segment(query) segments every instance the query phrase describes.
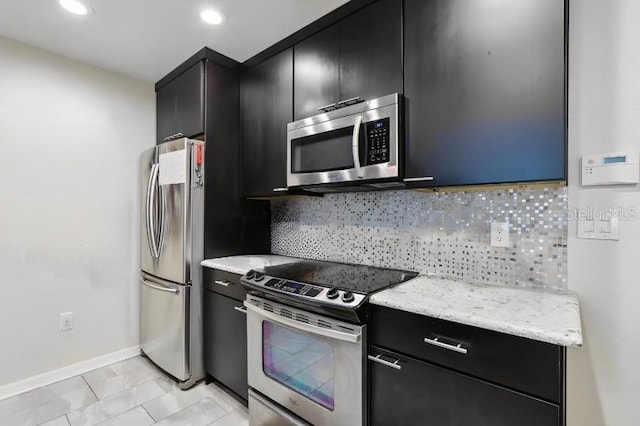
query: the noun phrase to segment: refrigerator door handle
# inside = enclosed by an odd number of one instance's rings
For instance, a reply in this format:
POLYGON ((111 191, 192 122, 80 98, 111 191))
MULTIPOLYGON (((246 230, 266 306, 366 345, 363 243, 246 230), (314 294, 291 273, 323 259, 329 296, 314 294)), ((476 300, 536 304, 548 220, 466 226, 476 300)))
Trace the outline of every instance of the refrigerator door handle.
MULTIPOLYGON (((157 253, 157 257, 160 257, 161 252, 164 245, 165 229, 166 202, 166 199, 163 188, 158 183, 156 187, 157 194, 158 198, 158 202, 160 211, 158 225, 157 223, 159 229, 158 232, 157 253)), ((158 170, 159 172, 159 165, 158 170)))
POLYGON ((152 207, 152 196, 153 182, 155 171, 156 164, 153 164, 152 166, 147 185, 146 197, 145 210, 145 220, 146 224, 147 240, 152 256, 155 257, 155 239, 153 230, 152 207))
POLYGON ((155 284, 154 284, 142 278, 140 280, 142 284, 143 284, 153 289, 166 292, 171 293, 176 295, 179 294, 179 290, 176 288, 167 287, 155 284))
POLYGON ((156 197, 158 193, 157 187, 158 187, 159 164, 155 164, 152 166, 151 179, 150 202, 150 206, 149 210, 150 214, 150 222, 152 245, 152 254, 155 259, 159 258, 159 253, 157 237, 156 231, 157 223, 160 219, 156 217, 155 204, 156 206, 156 197))

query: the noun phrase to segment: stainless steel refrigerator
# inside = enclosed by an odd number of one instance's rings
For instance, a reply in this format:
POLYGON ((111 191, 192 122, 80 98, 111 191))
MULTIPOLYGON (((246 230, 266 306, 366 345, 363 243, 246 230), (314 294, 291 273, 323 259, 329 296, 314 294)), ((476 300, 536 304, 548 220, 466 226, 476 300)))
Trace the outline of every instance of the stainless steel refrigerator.
POLYGON ((175 378, 184 390, 204 377, 202 341, 202 283, 200 263, 203 257, 204 185, 204 142, 184 138, 161 144, 143 153, 141 158, 142 170, 141 259, 140 288, 141 292, 140 321, 141 348, 144 354, 158 366, 175 378))

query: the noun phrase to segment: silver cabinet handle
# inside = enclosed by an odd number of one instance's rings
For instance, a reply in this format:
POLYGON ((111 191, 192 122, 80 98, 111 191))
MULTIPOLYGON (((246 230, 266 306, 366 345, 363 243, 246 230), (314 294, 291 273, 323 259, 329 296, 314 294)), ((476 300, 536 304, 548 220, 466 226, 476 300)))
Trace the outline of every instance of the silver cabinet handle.
POLYGON ((323 112, 327 112, 332 110, 337 109, 337 107, 338 103, 333 103, 324 106, 317 109, 317 111, 323 112))
POLYGON ((352 154, 353 158, 354 166, 356 170, 358 178, 363 178, 364 176, 360 163, 359 154, 359 138, 360 126, 364 118, 360 115, 356 119, 354 126, 353 134, 352 139, 352 154))
POLYGON ((395 369, 400 370, 403 368, 398 364, 400 360, 396 360, 395 362, 390 362, 380 358, 382 354, 380 354, 376 356, 368 355, 368 359, 370 360, 395 369))
POLYGON ((405 182, 412 182, 429 181, 433 181, 434 179, 434 177, 430 176, 428 177, 424 177, 406 178, 402 180, 405 182))
POLYGON ((288 191, 288 188, 286 187, 281 187, 279 188, 273 188, 273 192, 284 192, 288 191))
POLYGON ((171 141, 171 140, 183 137, 185 136, 180 132, 175 134, 164 138, 163 140, 166 141, 171 141))
POLYGON ((337 104, 338 107, 342 107, 357 103, 362 102, 361 98, 358 96, 359 97, 355 97, 344 100, 339 101, 337 104))
POLYGON ((162 291, 170 293, 177 295, 179 292, 179 290, 175 288, 167 287, 153 284, 141 278, 141 282, 145 285, 156 290, 162 291))
POLYGON ((215 284, 222 285, 220 286, 228 287, 231 283, 231 282, 224 280, 214 280, 215 284))
POLYGON ((237 306, 233 308, 235 309, 235 310, 244 314, 247 314, 247 312, 246 308, 242 308, 242 307, 237 306))
POLYGON ((427 338, 424 338, 424 343, 428 343, 429 344, 456 352, 463 354, 467 354, 468 350, 465 348, 463 348, 461 344, 454 345, 445 343, 438 340, 440 339, 436 337, 436 338, 431 339, 427 338))

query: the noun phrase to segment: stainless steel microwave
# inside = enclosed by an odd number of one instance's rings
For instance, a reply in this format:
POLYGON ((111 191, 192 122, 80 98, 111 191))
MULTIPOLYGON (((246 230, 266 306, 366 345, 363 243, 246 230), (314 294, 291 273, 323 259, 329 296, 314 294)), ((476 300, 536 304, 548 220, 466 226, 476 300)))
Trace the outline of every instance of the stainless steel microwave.
POLYGON ((402 95, 396 93, 375 99, 355 104, 290 123, 287 128, 287 187, 322 186, 331 184, 348 183, 357 185, 361 183, 373 184, 377 181, 388 181, 398 180, 402 177, 400 168, 401 144, 401 128, 402 95))

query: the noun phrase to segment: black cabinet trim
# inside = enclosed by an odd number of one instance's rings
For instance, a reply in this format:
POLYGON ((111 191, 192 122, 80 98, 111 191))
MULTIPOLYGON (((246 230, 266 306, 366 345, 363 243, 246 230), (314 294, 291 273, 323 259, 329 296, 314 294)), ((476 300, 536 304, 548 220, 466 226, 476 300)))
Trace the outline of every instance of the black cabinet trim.
POLYGON ((250 58, 241 65, 244 67, 251 67, 290 47, 312 35, 354 13, 377 0, 351 0, 291 35, 250 58))
POLYGON ((161 79, 155 84, 155 90, 156 92, 171 81, 200 61, 208 60, 216 64, 228 68, 237 69, 242 65, 237 61, 206 47, 197 52, 161 79))

